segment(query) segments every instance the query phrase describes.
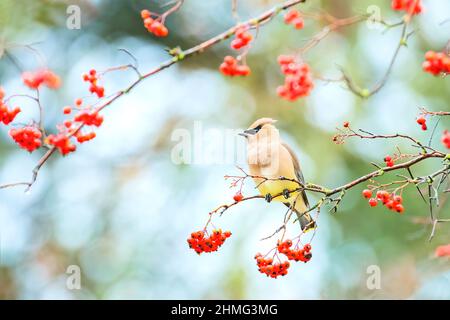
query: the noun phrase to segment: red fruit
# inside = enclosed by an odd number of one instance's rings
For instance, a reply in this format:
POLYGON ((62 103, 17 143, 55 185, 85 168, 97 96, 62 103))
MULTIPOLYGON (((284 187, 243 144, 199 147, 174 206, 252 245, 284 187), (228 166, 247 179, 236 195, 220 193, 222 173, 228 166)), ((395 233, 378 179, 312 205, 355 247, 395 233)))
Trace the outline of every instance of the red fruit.
POLYGON ((372 191, 367 189, 364 189, 362 193, 365 198, 369 199, 372 195, 372 191))
POLYGON ((238 50, 246 46, 252 41, 253 37, 248 31, 247 33, 248 27, 239 27, 235 32, 235 38, 231 43, 231 47, 236 50, 238 50))
POLYGON ((54 135, 55 134, 48 135, 47 140, 48 144, 55 146, 62 155, 67 155, 67 154, 75 151, 76 150, 76 146, 75 145, 71 143, 69 136, 63 133, 61 133, 54 135))
POLYGON ((90 83, 89 91, 92 93, 94 93, 99 97, 97 98, 102 98, 104 95, 104 87, 98 85, 98 79, 96 70, 92 69, 91 71, 90 69, 89 75, 85 74, 83 76, 83 80, 90 83))
POLYGON ((63 113, 66 114, 70 114, 72 110, 73 109, 69 106, 67 106, 63 108, 63 113))
POLYGON ((229 76, 245 76, 249 75, 251 71, 249 67, 246 65, 239 65, 237 60, 234 57, 230 56, 226 56, 224 59, 223 63, 220 65, 219 69, 224 75, 229 76))
POLYGON ((402 197, 399 195, 397 195, 393 197, 393 201, 397 204, 401 204, 402 202, 402 197))
POLYGON ((416 122, 420 125, 424 125, 426 122, 426 118, 423 116, 421 116, 417 118, 416 122))
POLYGON ((24 72, 22 75, 22 79, 25 85, 32 89, 38 89, 42 84, 52 89, 56 89, 60 86, 61 82, 59 76, 54 73, 50 70, 46 69, 41 69, 36 71, 30 72, 24 72))
POLYGON ((242 201, 243 197, 242 193, 240 192, 239 192, 235 194, 233 198, 234 200, 234 201, 238 202, 242 201))
POLYGON ((224 233, 219 229, 215 230, 214 229, 212 233, 209 237, 205 237, 204 231, 200 231, 191 233, 191 237, 187 239, 188 244, 190 248, 191 248, 199 254, 206 252, 212 252, 217 251, 220 246, 225 242, 225 240, 231 236, 231 232, 227 231, 224 233))
POLYGON ((395 204, 393 208, 395 211, 399 213, 403 213, 404 212, 404 208, 403 205, 399 204, 395 204))
POLYGON ((18 107, 13 108, 15 109, 8 109, 6 105, 0 100, 0 123, 2 122, 6 125, 10 124, 14 120, 17 115, 17 114, 21 112, 21 109, 18 107))
POLYGON ((450 244, 446 245, 442 245, 437 247, 435 251, 436 258, 437 257, 449 257, 450 255, 450 244))
POLYGON ((369 202, 368 202, 371 207, 373 207, 377 206, 378 201, 374 198, 369 199, 369 202))
POLYGON ((151 12, 149 10, 145 9, 141 11, 141 18, 143 19, 150 18, 151 16, 151 12))
POLYGON ((422 7, 421 0, 392 0, 391 5, 392 9, 395 10, 399 11, 401 10, 406 12, 407 14, 416 15, 422 12, 423 8, 422 7))
POLYGON ((343 127, 345 128, 348 128, 350 125, 348 121, 346 121, 343 123, 343 127))
POLYGON ((437 53, 433 51, 428 51, 425 55, 425 60, 422 65, 423 71, 430 73, 435 76, 442 74, 446 74, 450 73, 450 56, 442 52, 437 53))
POLYGON ((81 98, 79 98, 75 100, 75 105, 77 106, 81 106, 83 102, 81 98))
POLYGON ((39 148, 42 144, 41 139, 42 135, 41 131, 37 128, 33 126, 26 126, 19 129, 10 129, 9 134, 18 145, 22 148, 30 152, 30 153, 39 148))
POLYGON ((443 133, 442 138, 441 136, 441 141, 444 146, 448 149, 450 149, 450 132, 447 130, 446 129, 443 133))
POLYGON ((394 201, 390 200, 385 204, 387 208, 391 210, 393 209, 395 204, 394 201))
POLYGON ((313 88, 312 76, 308 65, 304 63, 300 64, 295 62, 292 57, 283 55, 278 58, 282 73, 285 75, 285 80, 284 85, 277 87, 277 93, 280 97, 290 101, 294 101, 299 98, 307 96, 313 88))

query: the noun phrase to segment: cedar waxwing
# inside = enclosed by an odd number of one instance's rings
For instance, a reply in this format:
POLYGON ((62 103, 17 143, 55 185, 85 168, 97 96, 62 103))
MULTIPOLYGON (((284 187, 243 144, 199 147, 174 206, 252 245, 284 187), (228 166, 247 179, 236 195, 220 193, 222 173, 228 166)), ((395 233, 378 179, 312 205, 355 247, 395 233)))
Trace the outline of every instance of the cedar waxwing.
MULTIPOLYGON (((247 138, 247 158, 250 175, 264 177, 270 179, 278 179, 281 177, 298 180, 300 183, 304 183, 304 178, 300 168, 299 161, 289 146, 281 141, 278 130, 273 124, 277 121, 270 118, 261 118, 253 123, 247 130, 240 134, 247 138)), ((275 201, 281 201, 295 212, 300 223, 302 231, 306 231, 315 227, 315 223, 309 213, 305 213, 309 208, 307 197, 305 192, 294 192, 290 193, 289 191, 299 188, 299 185, 295 182, 283 180, 269 180, 265 181, 260 178, 253 178, 258 189, 269 203, 272 199, 272 195, 283 193, 283 196, 274 198, 275 201)))

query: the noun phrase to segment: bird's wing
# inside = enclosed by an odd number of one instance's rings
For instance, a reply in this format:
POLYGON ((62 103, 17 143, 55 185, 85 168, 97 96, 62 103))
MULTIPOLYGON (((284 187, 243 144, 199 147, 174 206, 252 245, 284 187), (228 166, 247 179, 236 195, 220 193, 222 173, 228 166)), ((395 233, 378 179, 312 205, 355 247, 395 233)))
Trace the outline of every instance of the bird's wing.
MULTIPOLYGON (((290 154, 292 159, 295 173, 297 179, 300 183, 305 184, 305 180, 301 170, 300 165, 298 159, 291 148, 285 143, 283 142, 282 144, 290 154)), ((301 196, 307 208, 309 208, 309 203, 305 191, 301 191, 301 196)))

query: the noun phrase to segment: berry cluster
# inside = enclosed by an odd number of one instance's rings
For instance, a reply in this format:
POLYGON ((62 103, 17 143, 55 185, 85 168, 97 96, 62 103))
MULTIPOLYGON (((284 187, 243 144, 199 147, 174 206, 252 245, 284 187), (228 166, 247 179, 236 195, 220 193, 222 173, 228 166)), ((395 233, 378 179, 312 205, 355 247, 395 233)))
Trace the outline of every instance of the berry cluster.
POLYGON ((440 74, 446 74, 450 73, 450 57, 444 53, 440 52, 428 51, 425 55, 425 60, 422 65, 423 70, 436 76, 440 74))
POLYGON ((382 190, 377 191, 375 198, 372 198, 372 190, 364 189, 362 195, 367 199, 369 199, 369 206, 373 207, 377 206, 379 200, 384 205, 390 210, 395 211, 399 213, 404 213, 404 208, 402 204, 403 201, 402 196, 393 194, 386 191, 382 190))
POLYGON ((450 149, 450 132, 447 130, 446 129, 443 133, 442 138, 441 136, 441 141, 444 146, 448 149, 450 149))
POLYGON ((285 276, 288 272, 289 266, 290 268, 290 264, 288 261, 277 263, 274 264, 272 258, 265 258, 259 253, 255 255, 255 257, 259 272, 260 272, 267 275, 267 276, 272 278, 276 278, 281 275, 281 276, 285 276))
POLYGON ((34 126, 27 126, 17 129, 10 129, 9 134, 18 145, 22 148, 30 152, 30 153, 39 148, 42 144, 41 138, 42 134, 40 130, 34 126))
POLYGON ((221 229, 217 229, 212 231, 211 236, 205 237, 205 231, 199 231, 192 233, 190 237, 187 240, 189 247, 199 254, 206 252, 212 252, 217 251, 220 246, 222 246, 226 239, 231 236, 231 232, 227 231, 223 233, 221 229))
POLYGON ((422 130, 426 131, 427 129, 426 118, 422 115, 420 115, 416 120, 417 124, 419 124, 421 126, 422 130))
POLYGON ((146 29, 157 37, 165 37, 167 36, 169 32, 167 28, 160 21, 153 18, 152 17, 152 13, 148 10, 145 9, 141 11, 141 17, 143 20, 144 25, 146 29))
POLYGON ((248 28, 246 27, 239 27, 235 32, 235 38, 231 43, 231 48, 237 50, 238 50, 246 46, 251 42, 253 38, 252 34, 248 32, 248 28))
POLYGON ((394 162, 393 158, 389 155, 388 155, 384 157, 384 161, 387 167, 392 167, 394 166, 394 162))
POLYGON ((92 140, 93 139, 96 137, 96 133, 94 132, 90 132, 86 134, 84 134, 80 131, 76 131, 78 132, 75 134, 75 138, 76 136, 78 142, 81 143, 92 140))
POLYGON ((104 97, 104 87, 99 85, 98 84, 98 79, 97 72, 95 69, 91 69, 88 74, 84 74, 83 76, 83 80, 90 83, 90 85, 89 92, 94 93, 100 98, 104 97))
POLYGON ((3 101, 4 97, 5 97, 5 93, 2 87, 0 87, 0 123, 2 123, 2 122, 6 125, 10 124, 21 110, 19 107, 15 107, 14 109, 10 110, 3 101))
POLYGON ((220 66, 219 69, 222 73, 223 74, 227 76, 245 76, 249 75, 251 71, 249 67, 247 65, 241 64, 238 63, 238 60, 231 56, 226 56, 220 66))
POLYGON ((101 123, 102 125, 104 119, 103 116, 98 113, 98 110, 92 110, 86 109, 81 111, 75 116, 74 121, 82 123, 85 125, 89 126, 93 125, 97 127, 101 126, 101 123))
POLYGON ((286 241, 279 243, 277 247, 278 252, 285 254, 289 261, 290 260, 306 262, 310 261, 312 257, 311 249, 312 249, 310 244, 307 244, 302 247, 304 248, 292 249, 291 250, 292 245, 292 241, 290 240, 286 240, 286 241))
POLYGON ((412 15, 416 15, 422 12, 423 8, 421 2, 421 0, 392 0, 391 6, 393 10, 402 11, 404 11, 412 15))
POLYGON ((71 152, 73 152, 76 150, 76 146, 70 141, 70 137, 67 135, 63 133, 60 133, 56 134, 51 134, 47 137, 46 141, 47 143, 56 147, 62 155, 66 155, 71 152))
POLYGON ((304 63, 295 63, 295 57, 286 55, 281 55, 278 57, 278 61, 281 67, 281 71, 285 76, 285 81, 284 85, 278 87, 277 92, 279 96, 290 101, 294 101, 299 98, 309 95, 313 87, 312 77, 310 71, 310 69, 308 65, 304 63))
POLYGON ((25 85, 32 89, 38 89, 42 84, 48 87, 48 88, 55 89, 59 88, 61 81, 58 75, 57 75, 50 70, 46 69, 42 69, 32 72, 24 72, 22 75, 22 79, 25 85))
POLYGON ((284 20, 286 24, 291 24, 297 29, 302 29, 304 26, 304 21, 302 17, 301 18, 301 14, 298 10, 292 9, 284 16, 284 20))

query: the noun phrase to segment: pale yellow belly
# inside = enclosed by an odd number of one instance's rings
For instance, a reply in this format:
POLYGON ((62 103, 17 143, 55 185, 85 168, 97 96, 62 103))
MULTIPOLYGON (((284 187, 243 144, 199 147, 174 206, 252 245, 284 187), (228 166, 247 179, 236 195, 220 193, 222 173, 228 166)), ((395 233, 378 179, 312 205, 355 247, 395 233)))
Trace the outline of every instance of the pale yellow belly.
MULTIPOLYGON (((262 195, 265 195, 269 193, 274 197, 274 196, 279 194, 283 192, 283 190, 287 189, 288 190, 294 190, 298 188, 298 184, 290 181, 266 181, 261 184, 258 188, 258 189, 262 195)), ((275 201, 290 202, 292 203, 297 196, 299 192, 292 192, 290 198, 286 199, 282 196, 274 198, 272 199, 275 201)))

